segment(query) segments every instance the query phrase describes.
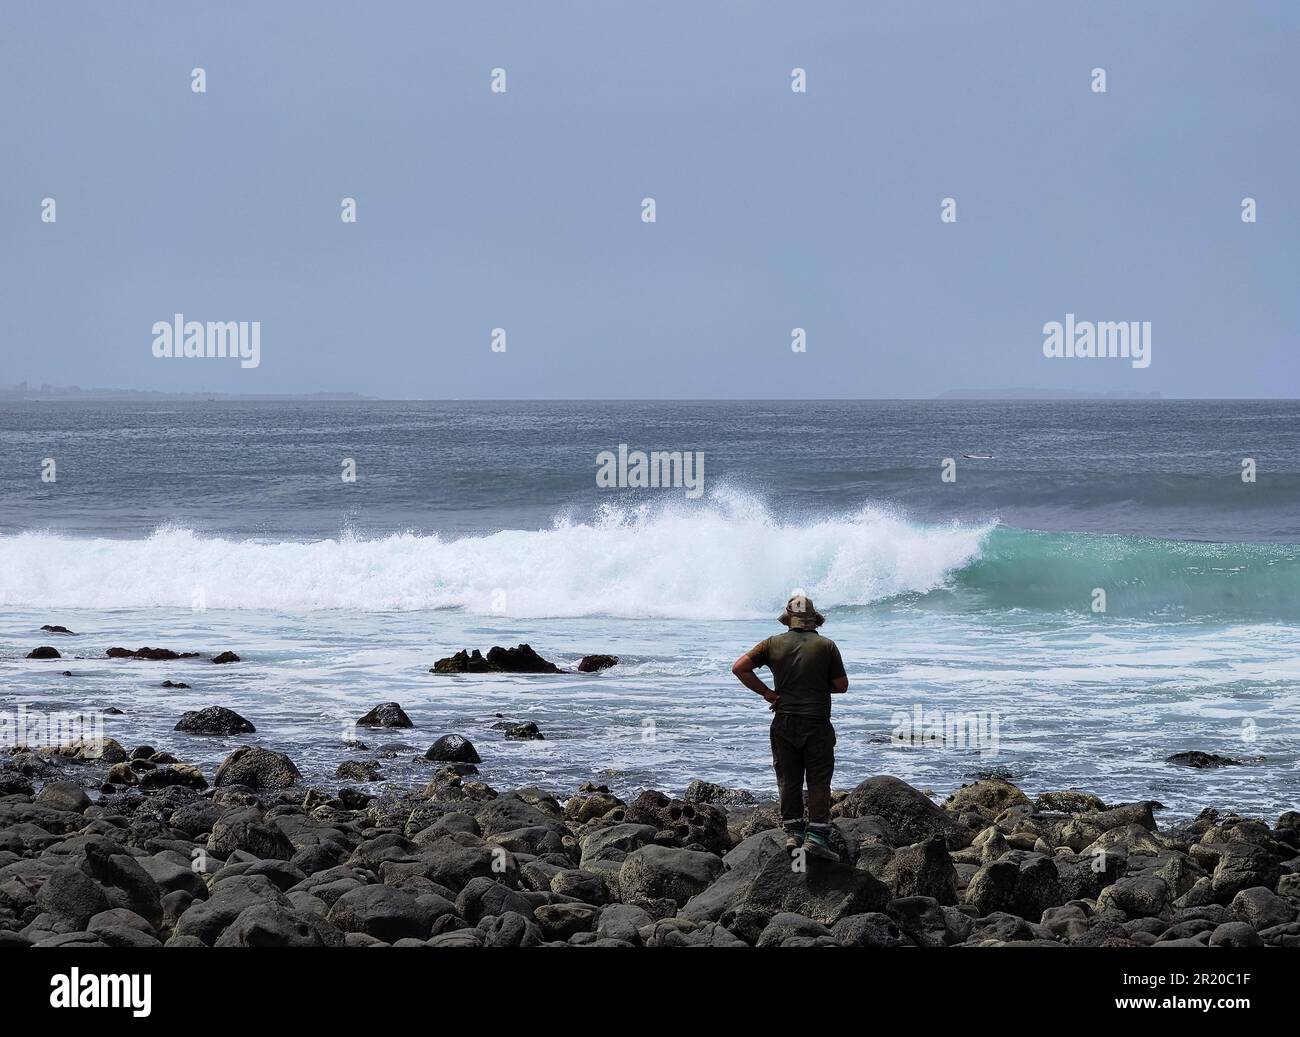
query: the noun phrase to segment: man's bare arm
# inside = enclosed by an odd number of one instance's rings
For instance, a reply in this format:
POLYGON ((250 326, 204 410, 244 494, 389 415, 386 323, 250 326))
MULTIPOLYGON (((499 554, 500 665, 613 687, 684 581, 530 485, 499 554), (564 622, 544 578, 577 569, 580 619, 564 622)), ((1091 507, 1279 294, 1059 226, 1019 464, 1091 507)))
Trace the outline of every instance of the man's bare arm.
POLYGON ((767 686, 765 682, 757 675, 752 661, 746 653, 738 658, 732 666, 732 673, 748 688, 758 694, 775 707, 780 697, 767 686))
POLYGON ((847 692, 849 686, 849 682, 847 676, 834 678, 831 683, 831 694, 841 694, 847 692))

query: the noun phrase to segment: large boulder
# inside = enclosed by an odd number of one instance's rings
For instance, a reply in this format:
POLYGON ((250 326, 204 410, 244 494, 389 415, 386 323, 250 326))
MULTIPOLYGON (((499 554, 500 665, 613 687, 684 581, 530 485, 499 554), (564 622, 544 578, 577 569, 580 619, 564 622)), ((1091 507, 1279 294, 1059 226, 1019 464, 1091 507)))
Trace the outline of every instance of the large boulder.
POLYGON ((588 673, 594 672, 615 666, 619 661, 617 656, 602 654, 585 655, 578 663, 577 668, 579 672, 588 673))
POLYGON ((301 780, 301 774, 291 759, 285 754, 259 747, 246 746, 237 749, 226 758, 217 770, 214 781, 215 786, 240 785, 256 791, 268 790, 273 791, 293 786, 301 780))
POLYGON ((952 905, 957 903, 957 874, 955 866, 942 838, 935 836, 923 842, 899 848, 893 855, 883 869, 882 878, 890 887, 895 897, 924 896, 933 898, 940 904, 952 905))
POLYGON ((1220 903, 1229 903, 1240 891, 1256 887, 1275 888, 1282 872, 1278 860, 1263 847, 1243 841, 1232 841, 1224 845, 1211 876, 1211 888, 1214 900, 1220 903))
POLYGON ((246 908, 225 929, 215 941, 216 947, 320 947, 328 945, 321 932, 322 919, 311 913, 273 903, 261 903, 246 908))
POLYGON ((236 851, 242 851, 260 859, 288 860, 293 857, 296 851, 291 841, 273 821, 265 821, 260 810, 250 807, 233 810, 223 815, 214 825, 208 840, 208 849, 223 860, 236 851))
POLYGON ((982 866, 970 880, 965 893, 965 902, 983 916, 998 912, 1008 912, 1037 923, 1047 908, 1060 905, 1063 901, 1063 891, 1055 860, 1041 853, 1013 850, 1004 854, 998 859, 982 866))
POLYGON ((1032 804, 1027 796, 1013 784, 998 778, 987 778, 961 787, 944 801, 943 808, 955 813, 975 812, 992 818, 1008 808, 1019 806, 1028 807, 1032 804))
POLYGON ((373 708, 357 721, 357 727, 380 728, 409 728, 413 727, 412 721, 399 704, 395 702, 381 704, 373 708))
POLYGON ((845 864, 811 859, 800 865, 798 859, 779 855, 766 856, 751 880, 738 892, 719 920, 722 925, 750 943, 755 941, 772 917, 783 912, 798 914, 830 928, 846 916, 879 911, 892 898, 889 889, 868 873, 845 864))
POLYGON ((837 805, 836 811, 840 816, 852 818, 873 815, 880 817, 898 836, 909 844, 923 841, 933 836, 942 837, 949 849, 959 849, 969 845, 972 836, 970 832, 921 792, 900 779, 886 774, 864 780, 837 805))
POLYGON ((1295 921, 1297 917, 1297 906, 1263 886, 1244 889, 1235 895, 1230 906, 1233 915, 1236 920, 1247 923, 1256 930, 1260 931, 1295 921))
POLYGON ((624 902, 640 906, 658 906, 668 899, 678 908, 709 886, 723 870, 723 860, 713 853, 656 845, 646 845, 628 854, 619 871, 619 885, 624 902))
POLYGON ((1126 876, 1102 890, 1097 899, 1097 915, 1102 919, 1121 922, 1136 918, 1159 918, 1170 920, 1173 914, 1171 892, 1167 883, 1162 879, 1153 875, 1126 876))
POLYGON ((75 782, 66 780, 46 783, 34 799, 34 803, 38 806, 53 810, 83 814, 91 805, 91 801, 85 791, 75 782))
POLYGON ((175 730, 195 735, 230 735, 256 732, 255 726, 235 711, 222 706, 210 706, 198 711, 190 711, 183 714, 175 726, 175 730))
POLYGON ((343 933, 362 933, 388 943, 407 937, 422 940, 429 938, 435 917, 449 909, 445 902, 439 906, 429 897, 418 897, 403 890, 379 883, 355 888, 343 894, 332 906, 327 917, 343 933))
POLYGON ((429 747, 425 754, 426 759, 437 762, 443 762, 477 764, 482 761, 475 748, 469 740, 458 734, 449 734, 441 737, 429 747))

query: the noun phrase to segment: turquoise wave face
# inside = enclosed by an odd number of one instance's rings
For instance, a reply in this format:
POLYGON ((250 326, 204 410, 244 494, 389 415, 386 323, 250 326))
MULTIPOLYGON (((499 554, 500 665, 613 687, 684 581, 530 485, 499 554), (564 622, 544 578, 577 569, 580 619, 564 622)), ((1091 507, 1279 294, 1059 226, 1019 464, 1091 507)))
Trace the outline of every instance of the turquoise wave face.
POLYGON ((929 596, 963 609, 1024 610, 1102 614, 1112 617, 1256 622, 1300 620, 1300 544, 1226 544, 1111 535, 1045 533, 998 526, 986 537, 979 557, 955 572, 948 588, 929 596))

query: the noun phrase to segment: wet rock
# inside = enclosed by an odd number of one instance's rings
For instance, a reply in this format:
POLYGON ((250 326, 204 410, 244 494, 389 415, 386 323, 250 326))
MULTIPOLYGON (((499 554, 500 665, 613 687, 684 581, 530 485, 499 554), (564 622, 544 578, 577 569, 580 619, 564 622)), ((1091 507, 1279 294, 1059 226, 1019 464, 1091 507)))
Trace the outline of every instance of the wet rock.
POLYGON ((381 774, 381 767, 378 761, 368 760, 370 761, 345 761, 336 768, 335 776, 340 779, 364 782, 374 782, 380 780, 381 774))
POLYGON ((57 659, 61 658, 61 654, 56 648, 49 646, 41 646, 34 649, 27 654, 26 658, 31 659, 57 659))
POLYGON ((212 663, 217 664, 225 664, 239 662, 241 661, 240 657, 232 651, 223 651, 211 659, 212 663))
POLYGON ((59 634, 76 636, 74 632, 61 625, 44 624, 40 628, 42 631, 59 634))
POLYGON ((1196 769, 1211 769, 1226 766, 1237 766, 1242 765, 1242 761, 1236 759, 1202 751, 1194 750, 1174 754, 1166 758, 1166 762, 1196 769))
POLYGON ((388 702, 373 708, 357 721, 357 727, 386 728, 412 728, 413 724, 409 717, 397 702, 388 702))
POLYGON ((558 666, 540 657, 527 643, 509 649, 496 646, 489 649, 486 658, 489 665, 502 672, 519 673, 557 673, 561 672, 558 666))
POLYGON ((441 674, 493 672, 526 673, 561 673, 558 667, 538 655, 527 643, 508 649, 498 646, 490 648, 485 659, 476 648, 472 654, 463 650, 452 656, 437 660, 430 672, 441 674))
POLYGON ((146 647, 135 650, 131 650, 119 647, 111 647, 106 651, 107 658, 125 658, 154 661, 168 661, 186 658, 198 657, 198 652, 178 653, 169 649, 146 647))
POLYGON ((544 736, 534 721, 514 723, 504 722, 493 725, 496 729, 502 730, 506 740, 525 741, 544 740, 544 736))
POLYGON ((198 711, 188 711, 181 716, 174 729, 185 733, 199 735, 230 735, 256 732, 256 728, 252 723, 233 710, 219 706, 210 706, 198 711))
POLYGON ((238 748, 226 758, 217 770, 214 782, 216 786, 241 785, 254 790, 278 790, 292 786, 301 780, 301 774, 290 758, 284 754, 259 747, 245 747, 238 748))
POLYGON ((441 736, 424 754, 426 759, 433 761, 439 761, 476 764, 481 762, 481 758, 470 741, 462 736, 455 734, 441 736))
POLYGON ((430 672, 443 674, 492 672, 494 668, 484 659, 479 650, 475 649, 472 654, 464 650, 458 652, 451 656, 436 661, 430 672))
POLYGON ((169 679, 162 682, 161 687, 173 689, 190 689, 190 685, 183 682, 174 682, 169 679))
POLYGON ((588 673, 595 672, 612 667, 618 664, 619 660, 617 656, 600 654, 586 655, 581 659, 577 666, 579 672, 588 673))

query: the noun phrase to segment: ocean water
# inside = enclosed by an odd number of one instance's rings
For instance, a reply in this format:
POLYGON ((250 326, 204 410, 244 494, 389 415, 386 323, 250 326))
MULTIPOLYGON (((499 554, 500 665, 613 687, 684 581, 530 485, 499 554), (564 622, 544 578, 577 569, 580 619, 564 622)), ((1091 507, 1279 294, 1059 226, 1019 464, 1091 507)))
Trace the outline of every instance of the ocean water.
POLYGON ((290 753, 310 781, 333 787, 336 764, 396 744, 381 782, 422 783, 434 768, 415 759, 440 734, 463 733, 480 749, 482 779, 500 789, 532 782, 563 792, 592 777, 626 794, 651 786, 678 792, 696 776, 773 795, 765 705, 729 675, 732 660, 778 627, 774 617, 795 588, 813 596, 844 656, 852 688, 835 702, 838 788, 886 772, 943 795, 983 771, 1005 772, 1030 792, 1080 786, 1114 801, 1154 797, 1179 817, 1211 804, 1270 817, 1300 805, 1300 407, 1287 401, 557 402, 553 403, 195 402, 179 403, 0 403, 0 711, 85 712, 118 707, 106 730, 129 747, 146 742, 210 769, 249 740, 290 753), (620 666, 595 675, 436 677, 428 667, 457 649, 526 642, 562 666, 594 651, 619 655, 620 666), (598 489, 596 455, 624 443, 631 449, 702 451, 705 492, 598 489), (228 705, 257 724, 256 736, 200 739, 171 730, 182 711, 228 705), (370 752, 346 749, 350 721, 383 701, 400 701, 417 726, 407 731, 359 733, 370 752), (107 647, 147 645, 211 654, 233 648, 242 663, 109 661, 107 647), (1239 758, 1244 765, 1197 772, 1165 763, 1168 754, 1194 748, 1239 758), (537 721, 546 740, 508 743, 492 726, 499 717, 537 721), (26 652, 48 642, 64 652, 63 662, 26 661, 26 652), (943 458, 956 459, 956 482, 940 480, 943 458), (1242 482, 1242 458, 1255 459, 1257 481, 1242 482), (42 634, 42 623, 67 625, 77 636, 42 634), (41 481, 43 459, 56 462, 56 482, 41 481), (356 482, 342 480, 344 458, 356 462, 356 482))

